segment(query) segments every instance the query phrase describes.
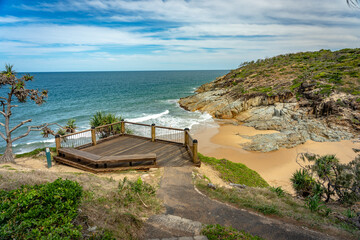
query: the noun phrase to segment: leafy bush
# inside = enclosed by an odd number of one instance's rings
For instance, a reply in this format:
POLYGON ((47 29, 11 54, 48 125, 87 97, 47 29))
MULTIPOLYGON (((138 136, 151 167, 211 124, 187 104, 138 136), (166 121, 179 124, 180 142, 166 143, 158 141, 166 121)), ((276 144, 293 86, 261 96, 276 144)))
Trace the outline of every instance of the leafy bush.
POLYGON ((256 236, 254 236, 250 234, 243 231, 239 231, 231 227, 224 227, 218 224, 214 225, 207 225, 207 226, 203 228, 202 233, 204 235, 210 240, 260 240, 263 238, 256 236))
POLYGON ((316 195, 308 196, 305 200, 305 206, 310 209, 311 212, 317 212, 323 215, 327 216, 330 214, 331 210, 330 208, 326 207, 326 206, 321 199, 321 198, 320 194, 314 194, 316 195))
POLYGON ((65 131, 68 133, 73 133, 75 132, 77 127, 75 123, 76 119, 69 119, 65 127, 65 131))
MULTIPOLYGON (((92 117, 90 121, 90 125, 94 127, 97 127, 114 123, 122 121, 123 119, 122 117, 118 117, 111 113, 105 113, 101 111, 99 111, 92 117)), ((97 132, 100 134, 100 138, 105 138, 112 135, 119 134, 121 131, 121 124, 118 124, 114 125, 98 129, 97 128, 97 132)))
POLYGON ((272 187, 268 188, 271 189, 269 190, 276 193, 278 197, 282 197, 285 196, 285 192, 281 187, 281 186, 277 187, 272 187))
POLYGON ((292 185, 297 194, 302 197, 306 197, 313 194, 312 193, 315 184, 315 180, 310 176, 309 172, 305 169, 299 169, 301 170, 296 170, 291 179, 292 185))
POLYGON ((322 156, 306 153, 299 156, 304 162, 308 162, 308 165, 302 166, 302 170, 295 172, 291 180, 293 182, 293 186, 298 195, 306 197, 304 194, 310 196, 319 195, 320 198, 324 198, 327 203, 332 197, 342 203, 352 204, 360 200, 360 156, 356 157, 354 160, 347 164, 341 164, 335 155, 326 155, 322 156))
POLYGON ((79 203, 82 193, 82 187, 76 182, 68 180, 57 179, 53 182, 40 185, 29 186, 25 185, 18 189, 10 191, 0 191, 0 200, 2 204, 0 206, 0 235, 1 239, 38 239, 42 238, 47 239, 77 239, 81 238, 81 226, 74 226, 72 223, 73 219, 77 216, 79 203))

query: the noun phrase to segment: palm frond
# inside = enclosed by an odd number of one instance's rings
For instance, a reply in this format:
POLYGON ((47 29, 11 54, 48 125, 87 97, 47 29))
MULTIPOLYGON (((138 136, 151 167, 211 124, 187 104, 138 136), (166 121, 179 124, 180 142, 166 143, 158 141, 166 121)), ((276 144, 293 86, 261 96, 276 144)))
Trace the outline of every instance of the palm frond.
POLYGON ((346 0, 347 4, 351 7, 354 7, 358 8, 359 6, 360 0, 346 0))

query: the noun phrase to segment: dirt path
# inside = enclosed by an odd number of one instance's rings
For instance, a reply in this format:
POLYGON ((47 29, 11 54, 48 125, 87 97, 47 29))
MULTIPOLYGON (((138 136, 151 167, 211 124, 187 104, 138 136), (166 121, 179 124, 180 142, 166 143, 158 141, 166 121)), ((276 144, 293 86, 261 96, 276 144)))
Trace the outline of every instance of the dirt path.
MULTIPOLYGON (((165 169, 158 194, 164 202, 166 209, 166 214, 151 217, 147 223, 146 230, 146 239, 185 236, 192 236, 196 233, 182 229, 174 229, 175 224, 169 221, 162 221, 155 220, 169 216, 176 216, 190 221, 199 222, 205 224, 218 224, 230 226, 240 230, 244 230, 252 234, 260 236, 266 239, 272 239, 276 240, 287 239, 305 239, 309 240, 314 239, 336 239, 307 229, 292 225, 249 212, 245 210, 238 209, 222 203, 210 199, 196 191, 192 182, 192 167, 173 167, 165 169)), ((177 225, 182 225, 181 220, 177 225)))

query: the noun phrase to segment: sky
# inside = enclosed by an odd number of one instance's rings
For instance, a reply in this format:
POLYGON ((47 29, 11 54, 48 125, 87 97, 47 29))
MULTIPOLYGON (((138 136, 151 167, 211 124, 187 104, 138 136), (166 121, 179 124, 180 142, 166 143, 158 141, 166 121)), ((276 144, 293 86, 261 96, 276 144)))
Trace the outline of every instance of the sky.
POLYGON ((27 0, 0 0, 0 65, 13 64, 16 71, 21 72, 84 71, 122 71, 145 70, 190 70, 233 69, 243 62, 288 53, 326 49, 334 50, 360 47, 360 9, 348 7, 345 0, 225 0, 73 0, 52 1, 27 0))

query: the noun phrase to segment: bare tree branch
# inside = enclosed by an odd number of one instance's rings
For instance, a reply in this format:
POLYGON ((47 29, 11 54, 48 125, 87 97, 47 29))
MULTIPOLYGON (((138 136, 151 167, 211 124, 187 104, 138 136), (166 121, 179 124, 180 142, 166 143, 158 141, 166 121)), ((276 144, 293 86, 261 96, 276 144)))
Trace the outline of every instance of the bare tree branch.
POLYGON ((5 118, 6 116, 6 114, 2 111, 0 111, 0 115, 1 113, 5 118))
POLYGON ((0 131, 0 135, 6 142, 6 138, 5 135, 1 132, 0 131))
POLYGON ((0 121, 0 125, 4 127, 5 127, 5 124, 1 122, 0 121))
POLYGON ((9 133, 11 133, 15 130, 22 126, 23 125, 28 122, 31 122, 32 120, 33 119, 29 119, 21 122, 9 131, 9 133))
POLYGON ((52 125, 56 125, 62 128, 63 128, 62 126, 57 123, 46 123, 41 125, 35 126, 28 126, 27 132, 22 135, 19 136, 13 139, 11 142, 12 143, 22 138, 27 136, 31 131, 42 131, 43 129, 52 125))
POLYGON ((19 136, 15 138, 11 141, 11 143, 16 141, 22 138, 27 136, 31 131, 42 131, 40 130, 48 125, 49 124, 42 124, 44 125, 34 126, 28 126, 27 132, 22 135, 19 136))

